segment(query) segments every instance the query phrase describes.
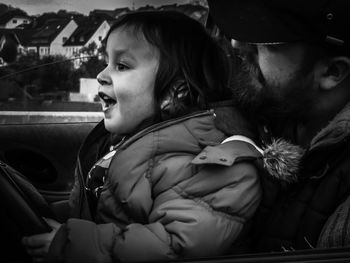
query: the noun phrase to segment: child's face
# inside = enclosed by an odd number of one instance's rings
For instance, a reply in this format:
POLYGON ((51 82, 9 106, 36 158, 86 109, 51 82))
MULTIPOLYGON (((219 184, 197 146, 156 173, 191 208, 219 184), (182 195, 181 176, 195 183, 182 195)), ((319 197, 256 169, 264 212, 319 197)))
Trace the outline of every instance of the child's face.
POLYGON ((106 129, 112 133, 123 134, 128 134, 134 130, 144 120, 154 115, 155 108, 154 89, 155 80, 159 64, 159 54, 158 50, 147 42, 142 34, 135 34, 133 29, 123 27, 113 30, 108 38, 106 49, 108 64, 104 70, 98 74, 97 78, 100 84, 99 89, 99 93, 104 114, 104 121, 106 129))

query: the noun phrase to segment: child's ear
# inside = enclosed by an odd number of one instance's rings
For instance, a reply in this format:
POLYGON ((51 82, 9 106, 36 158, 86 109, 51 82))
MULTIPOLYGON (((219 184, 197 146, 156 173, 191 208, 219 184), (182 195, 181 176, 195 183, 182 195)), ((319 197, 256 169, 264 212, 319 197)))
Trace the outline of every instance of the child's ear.
POLYGON ((339 57, 334 57, 328 60, 326 64, 323 65, 323 69, 319 79, 319 85, 320 89, 325 90, 330 90, 334 88, 338 85, 345 79, 349 76, 350 72, 350 58, 343 56, 337 56, 339 57))

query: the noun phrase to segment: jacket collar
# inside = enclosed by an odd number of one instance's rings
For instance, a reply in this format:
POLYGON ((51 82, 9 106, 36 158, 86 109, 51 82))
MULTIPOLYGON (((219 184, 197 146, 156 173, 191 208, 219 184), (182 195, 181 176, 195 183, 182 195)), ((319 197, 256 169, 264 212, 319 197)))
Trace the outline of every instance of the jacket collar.
MULTIPOLYGON (((342 142, 346 138, 350 137, 350 101, 329 123, 326 127, 325 127, 312 139, 308 148, 308 153, 316 151, 325 147, 329 147, 330 145, 334 145, 342 142)), ((263 145, 267 145, 271 143, 274 137, 269 129, 268 125, 259 125, 258 128, 259 138, 263 145)), ((293 129, 293 126, 290 126, 289 129, 293 129)))
POLYGON ((232 106, 233 105, 212 105, 216 116, 215 120, 215 124, 217 128, 221 131, 228 137, 239 134, 250 138, 256 143, 258 139, 257 127, 254 126, 253 122, 247 120, 244 116, 240 111, 240 110, 232 106))
POLYGON ((315 136, 311 142, 309 147, 302 159, 301 168, 302 168, 301 177, 305 179, 309 178, 316 180, 323 178, 323 177, 334 163, 337 158, 342 155, 339 153, 344 151, 349 143, 345 143, 350 134, 350 102, 333 118, 333 120, 315 136))
POLYGON ((335 144, 341 142, 350 135, 350 102, 343 109, 343 110, 338 113, 332 121, 315 136, 311 142, 310 147, 310 151, 316 148, 323 147, 335 144))
POLYGON ((118 143, 117 147, 115 145, 114 148, 126 148, 127 147, 135 141, 149 133, 165 128, 170 126, 187 120, 193 118, 197 117, 210 116, 214 116, 214 111, 212 110, 207 110, 205 111, 200 111, 189 114, 178 118, 172 119, 155 124, 148 127, 144 129, 132 136, 124 140, 122 144, 118 143))

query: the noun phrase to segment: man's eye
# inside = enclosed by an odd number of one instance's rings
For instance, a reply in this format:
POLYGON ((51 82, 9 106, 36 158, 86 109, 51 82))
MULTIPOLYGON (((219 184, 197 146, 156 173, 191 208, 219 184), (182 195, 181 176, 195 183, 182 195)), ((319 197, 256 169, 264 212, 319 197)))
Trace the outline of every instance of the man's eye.
POLYGON ((121 63, 118 63, 117 66, 117 70, 119 71, 123 71, 129 69, 129 67, 121 63))

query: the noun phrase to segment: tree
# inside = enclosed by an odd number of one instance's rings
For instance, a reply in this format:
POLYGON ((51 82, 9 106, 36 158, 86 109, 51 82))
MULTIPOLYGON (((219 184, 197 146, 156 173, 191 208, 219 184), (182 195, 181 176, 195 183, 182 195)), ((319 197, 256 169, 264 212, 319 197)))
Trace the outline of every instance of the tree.
POLYGON ((38 66, 38 61, 37 56, 32 54, 27 54, 29 55, 24 55, 20 56, 14 63, 12 63, 5 67, 2 67, 0 71, 0 84, 3 94, 10 94, 10 97, 21 97, 22 94, 25 87, 29 85, 34 85, 35 81, 38 77, 38 72, 34 69, 38 66))
POLYGON ((98 73, 102 71, 104 67, 105 62, 101 59, 103 47, 98 48, 96 43, 92 41, 87 47, 83 47, 80 51, 81 56, 83 56, 87 57, 86 59, 82 59, 82 62, 80 66, 80 72, 82 76, 82 77, 91 78, 96 78, 98 74, 98 73))
POLYGON ((74 60, 68 59, 66 57, 58 55, 54 56, 46 56, 40 59, 35 53, 31 53, 19 56, 16 62, 0 68, 0 84, 3 82, 1 94, 15 94, 15 97, 19 98, 22 94, 27 92, 34 97, 41 93, 56 92, 67 92, 71 91, 78 92, 80 83, 79 78, 96 78, 97 74, 104 69, 104 61, 100 59, 98 55, 93 55, 100 52, 94 43, 87 47, 85 51, 89 54, 85 60, 81 62, 80 68, 74 68, 74 60))
POLYGON ((90 56, 97 55, 98 49, 97 50, 97 45, 94 41, 89 44, 89 45, 85 47, 85 46, 81 48, 79 52, 81 56, 87 55, 90 56))
POLYGON ((79 84, 79 80, 73 75, 74 69, 73 63, 71 60, 67 60, 64 56, 58 55, 53 56, 47 56, 41 59, 41 64, 45 66, 38 69, 39 71, 39 78, 40 86, 43 92, 56 91, 69 91, 76 90, 79 84))
POLYGON ((189 4, 195 5, 199 5, 204 7, 207 8, 208 8, 208 5, 207 0, 189 0, 189 4))

